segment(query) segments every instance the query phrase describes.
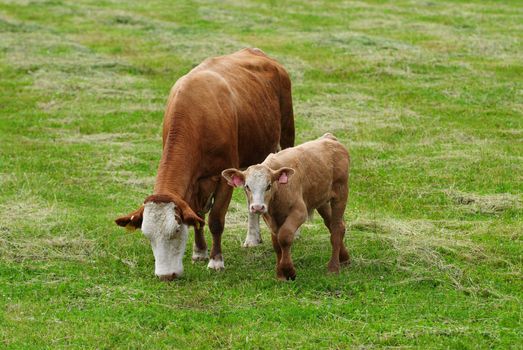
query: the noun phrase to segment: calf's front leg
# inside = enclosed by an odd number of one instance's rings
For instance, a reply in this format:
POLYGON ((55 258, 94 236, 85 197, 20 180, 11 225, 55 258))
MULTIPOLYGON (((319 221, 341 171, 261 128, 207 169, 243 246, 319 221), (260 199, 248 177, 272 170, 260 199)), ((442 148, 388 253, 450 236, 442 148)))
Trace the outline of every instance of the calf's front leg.
POLYGON ((305 215, 300 211, 295 211, 289 215, 278 231, 277 237, 273 237, 273 243, 278 259, 276 271, 277 271, 277 278, 281 280, 294 280, 296 276, 296 272, 291 257, 291 248, 295 232, 305 221, 307 217, 305 209, 305 215))

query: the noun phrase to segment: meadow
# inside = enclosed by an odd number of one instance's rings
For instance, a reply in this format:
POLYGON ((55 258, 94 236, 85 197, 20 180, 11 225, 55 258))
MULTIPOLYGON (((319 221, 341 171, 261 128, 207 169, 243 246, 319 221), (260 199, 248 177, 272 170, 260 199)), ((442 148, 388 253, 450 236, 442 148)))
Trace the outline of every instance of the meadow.
POLYGON ((0 347, 10 349, 112 348, 363 349, 384 348, 521 349, 523 342, 523 4, 519 1, 384 1, 263 1, 247 0, 205 1, 121 1, 1 0, 0 5, 0 347), (154 275, 154 260, 148 240, 138 231, 129 234, 114 224, 115 217, 132 211, 152 190, 161 150, 161 126, 166 99, 173 82, 207 57, 230 53, 244 47, 258 47, 285 65, 292 78, 298 144, 332 131, 350 150, 352 159, 346 240, 353 262, 338 275, 328 275, 325 268, 330 256, 329 236, 318 215, 306 225, 292 249, 298 276, 295 282, 278 282, 274 272, 274 256, 267 228, 263 226, 261 247, 241 249, 247 222, 245 195, 237 189, 229 210, 224 236, 225 271, 208 271, 205 263, 190 263, 192 236, 186 253, 184 277, 171 283, 160 283, 154 275))

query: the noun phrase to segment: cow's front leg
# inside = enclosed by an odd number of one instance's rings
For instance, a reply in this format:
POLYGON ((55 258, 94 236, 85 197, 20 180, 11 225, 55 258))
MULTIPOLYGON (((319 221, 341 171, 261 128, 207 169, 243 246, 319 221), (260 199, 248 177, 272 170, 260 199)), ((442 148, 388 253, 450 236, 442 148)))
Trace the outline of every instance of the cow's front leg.
POLYGON ((209 214, 209 228, 211 232, 213 241, 210 255, 210 259, 208 264, 208 268, 219 270, 224 268, 224 262, 221 249, 221 237, 223 232, 225 221, 225 215, 231 199, 233 190, 227 183, 225 180, 221 180, 215 193, 215 199, 214 204, 209 214))
POLYGON ((259 245, 262 241, 260 231, 260 227, 259 220, 260 214, 250 213, 249 211, 248 226, 248 230, 246 238, 244 244, 243 242, 243 247, 254 247, 259 245))
MULTIPOLYGON (((209 257, 207 246, 204 235, 204 226, 194 227, 195 238, 194 240, 192 258, 193 262, 200 261, 206 261, 209 257)), ((204 215, 201 219, 205 219, 204 215)))

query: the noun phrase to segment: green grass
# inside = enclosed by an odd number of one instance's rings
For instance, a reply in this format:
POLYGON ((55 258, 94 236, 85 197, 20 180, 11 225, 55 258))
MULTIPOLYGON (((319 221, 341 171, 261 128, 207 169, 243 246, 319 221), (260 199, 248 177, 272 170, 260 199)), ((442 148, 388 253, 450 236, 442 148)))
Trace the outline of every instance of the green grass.
POLYGON ((0 2, 0 343, 2 348, 306 348, 522 348, 523 125, 523 5, 518 1, 233 1, 19 1, 0 2), (151 192, 161 151, 161 122, 168 91, 176 79, 207 57, 231 52, 247 46, 258 47, 280 60, 292 74, 298 143, 332 131, 349 147, 352 156, 351 195, 346 213, 348 228, 346 243, 352 254, 352 265, 337 276, 325 274, 331 244, 318 216, 306 226, 292 249, 298 275, 296 282, 282 283, 275 280, 274 257, 266 227, 263 246, 251 249, 239 248, 246 229, 245 197, 237 190, 230 208, 224 239, 225 272, 208 271, 204 264, 192 264, 187 250, 184 277, 173 283, 159 283, 152 272, 154 262, 148 241, 139 233, 129 234, 115 226, 112 219, 133 209, 151 192))

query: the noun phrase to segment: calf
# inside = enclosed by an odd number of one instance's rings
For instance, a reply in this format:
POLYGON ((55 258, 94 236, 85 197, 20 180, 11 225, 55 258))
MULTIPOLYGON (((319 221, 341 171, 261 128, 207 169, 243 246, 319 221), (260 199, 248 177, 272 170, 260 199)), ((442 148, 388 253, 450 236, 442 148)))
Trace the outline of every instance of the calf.
POLYGON ((327 133, 320 138, 295 147, 286 149, 276 154, 271 154, 260 164, 250 166, 244 172, 233 168, 222 171, 222 175, 232 187, 243 187, 247 195, 250 213, 260 213, 271 230, 272 241, 277 257, 276 271, 278 279, 284 280, 295 279, 296 273, 292 262, 290 250, 295 233, 312 213, 314 209, 318 211, 331 234, 332 254, 328 267, 329 272, 339 273, 340 264, 349 263, 349 254, 343 242, 345 226, 343 217, 348 197, 348 182, 350 158, 347 149, 331 134, 327 133))

